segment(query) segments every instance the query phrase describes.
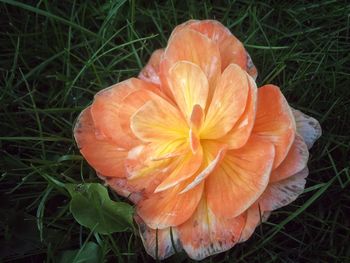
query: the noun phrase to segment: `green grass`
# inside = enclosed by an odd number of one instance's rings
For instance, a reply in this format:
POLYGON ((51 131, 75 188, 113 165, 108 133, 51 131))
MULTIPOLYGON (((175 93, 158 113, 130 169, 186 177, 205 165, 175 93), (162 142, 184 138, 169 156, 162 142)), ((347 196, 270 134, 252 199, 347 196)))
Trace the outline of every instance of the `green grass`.
MULTIPOLYGON (((79 112, 90 103, 96 92, 112 84, 136 75, 147 60, 152 51, 165 45, 171 31, 176 25, 191 18, 201 19, 210 18, 219 20, 244 42, 259 71, 258 84, 273 83, 280 86, 291 105, 318 119, 323 129, 323 135, 311 150, 310 171, 305 192, 295 203, 274 212, 268 222, 259 227, 251 239, 227 252, 207 259, 206 262, 316 262, 350 262, 350 170, 350 5, 345 1, 326 0, 289 3, 282 1, 181 1, 172 0, 155 2, 130 0, 90 1, 20 1, 0 0, 0 122, 1 168, 0 200, 0 256, 3 262, 56 262, 63 251, 85 247, 91 240, 99 245, 101 259, 107 262, 147 262, 152 259, 145 253, 137 233, 130 232, 110 235, 95 234, 76 223, 68 209, 69 197, 54 183, 55 179, 65 183, 99 182, 94 172, 81 157, 72 137, 72 126, 79 112)), ((180 252, 167 262, 191 262, 184 254, 180 252)), ((111 193, 114 201, 121 198, 111 193)))

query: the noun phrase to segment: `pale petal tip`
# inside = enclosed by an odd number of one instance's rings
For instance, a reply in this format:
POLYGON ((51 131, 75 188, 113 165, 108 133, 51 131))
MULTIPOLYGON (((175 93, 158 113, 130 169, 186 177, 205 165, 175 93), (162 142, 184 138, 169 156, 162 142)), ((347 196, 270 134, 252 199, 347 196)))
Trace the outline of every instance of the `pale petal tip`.
POLYGON ((314 118, 298 110, 292 108, 292 110, 296 123, 296 127, 297 131, 303 138, 305 142, 309 149, 313 146, 317 139, 318 140, 322 135, 322 131, 320 123, 314 118))

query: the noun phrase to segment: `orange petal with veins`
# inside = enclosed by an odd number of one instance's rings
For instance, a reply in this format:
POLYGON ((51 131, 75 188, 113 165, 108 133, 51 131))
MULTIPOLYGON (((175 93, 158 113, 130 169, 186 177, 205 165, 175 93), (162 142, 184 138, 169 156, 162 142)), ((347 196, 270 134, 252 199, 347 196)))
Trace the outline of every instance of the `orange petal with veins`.
POLYGON ((191 29, 184 29, 174 34, 170 39, 160 64, 160 78, 163 86, 161 86, 165 93, 171 97, 171 93, 168 82, 167 82, 169 70, 176 62, 183 60, 191 62, 199 66, 208 79, 210 88, 209 95, 214 92, 216 79, 220 76, 221 67, 219 50, 216 44, 204 35, 191 29))
POLYGON ((243 113, 246 106, 249 90, 249 85, 246 73, 238 66, 234 64, 230 64, 225 70, 218 81, 212 100, 209 106, 203 126, 201 130, 201 139, 217 139, 221 137, 231 130, 233 126, 239 119, 243 113))
POLYGON ((176 168, 174 163, 170 159, 183 155, 185 150, 189 151, 187 145, 180 141, 172 141, 174 142, 162 143, 157 142, 145 145, 141 145, 134 148, 129 151, 125 161, 126 174, 127 178, 103 178, 107 184, 119 194, 130 199, 131 201, 135 203, 153 193, 160 183, 176 168))
POLYGON ((279 166, 286 157, 294 141, 296 128, 294 118, 290 108, 286 100, 278 87, 270 84, 258 89, 258 103, 255 123, 253 129, 252 133, 260 137, 273 143, 275 147, 275 158, 273 166, 274 169, 279 166))
POLYGON ((267 220, 271 213, 270 211, 261 211, 261 210, 257 202, 256 201, 246 212, 246 217, 247 217, 245 225, 240 238, 239 243, 244 242, 250 238, 259 224, 264 222, 267 220))
POLYGON ((187 185, 185 189, 183 189, 181 193, 187 192, 188 191, 206 179, 217 167, 220 163, 224 157, 227 149, 227 146, 213 141, 204 141, 203 143, 202 141, 204 151, 203 156, 203 160, 201 168, 199 170, 193 178, 191 183, 187 185))
POLYGON ((91 114, 91 107, 88 107, 80 114, 77 120, 74 130, 74 136, 81 153, 91 166, 97 171, 107 176, 114 177, 125 177, 125 173, 124 160, 127 155, 127 150, 121 148, 114 142, 102 136, 96 137, 96 129, 95 129, 91 114))
POLYGON ((170 172, 176 168, 172 165, 171 167, 162 169, 156 168, 152 171, 146 174, 128 179, 129 178, 119 178, 105 177, 104 179, 106 183, 110 187, 118 193, 116 194, 123 196, 127 198, 131 201, 136 204, 141 200, 148 198, 152 195, 160 184, 168 177, 170 172))
POLYGON ((205 198, 202 198, 196 210, 189 220, 188 220, 183 224, 177 227, 178 233, 182 245, 187 254, 194 260, 200 260, 211 255, 225 251, 233 247, 238 241, 245 223, 245 214, 242 214, 236 217, 223 217, 215 214, 212 209, 208 206, 205 198))
POLYGON ((103 175, 99 173, 97 173, 98 177, 104 181, 107 185, 119 195, 124 197, 128 199, 135 204, 144 197, 142 192, 143 188, 141 190, 129 184, 127 178, 108 177, 103 175))
MULTIPOLYGON (((146 176, 154 172, 159 172, 164 170, 164 173, 169 173, 170 165, 173 158, 175 158, 184 155, 188 150, 188 145, 184 141, 180 140, 174 140, 172 141, 158 141, 154 142, 144 145, 140 145, 134 148, 129 151, 125 161, 127 176, 129 179, 133 179, 146 176)), ((175 165, 170 166, 172 167, 175 165)))
POLYGON ((136 112, 144 105, 149 101, 157 99, 157 95, 149 90, 144 89, 140 89, 133 92, 128 95, 120 102, 119 107, 119 111, 118 118, 119 122, 118 124, 120 127, 125 140, 138 141, 139 144, 140 142, 138 139, 133 133, 130 127, 131 116, 136 112))
POLYGON ((204 120, 204 113, 203 108, 199 105, 197 104, 193 106, 192 112, 190 118, 190 128, 192 128, 197 131, 199 130, 204 120))
POLYGON ((164 49, 158 49, 153 52, 146 66, 143 68, 138 77, 143 80, 151 82, 155 84, 160 85, 159 72, 159 67, 160 61, 164 52, 164 49))
POLYGON ((304 169, 297 173, 285 179, 276 182, 270 183, 264 192, 257 201, 260 206, 262 211, 272 211, 287 205, 294 201, 303 192, 306 182, 305 178, 308 176, 308 169, 306 166, 304 169))
POLYGON ((200 147, 201 145, 199 134, 200 129, 204 120, 204 112, 201 106, 197 104, 193 106, 192 113, 191 112, 189 123, 190 121, 189 140, 191 149, 194 154, 200 147))
POLYGON ((272 144, 257 137, 251 137, 245 146, 237 150, 233 150, 227 151, 225 157, 215 171, 208 176, 205 182, 206 186, 206 193, 208 205, 217 216, 228 217, 234 217, 239 215, 252 205, 264 191, 268 183, 274 157, 274 148, 272 144))
POLYGON ((157 260, 162 260, 176 253, 181 251, 182 249, 178 236, 177 231, 171 228, 159 229, 153 229, 147 226, 140 217, 136 215, 134 218, 139 227, 139 233, 146 251, 152 257, 157 260))
POLYGON ((171 91, 175 101, 187 121, 190 123, 191 116, 193 109, 195 105, 199 105, 203 109, 205 109, 208 95, 209 87, 208 81, 205 75, 199 66, 193 63, 186 61, 177 61, 170 69, 168 75, 168 79, 169 87, 171 91))
POLYGON ((194 153, 191 151, 184 155, 173 159, 172 161, 172 165, 175 165, 175 168, 160 185, 156 188, 155 192, 163 191, 178 184, 183 181, 189 178, 198 170, 201 165, 203 156, 203 152, 201 147, 194 153))
POLYGON ((254 125, 257 105, 257 89, 255 81, 250 77, 248 77, 249 81, 249 92, 246 107, 243 113, 237 122, 233 127, 226 135, 219 139, 222 143, 227 144, 229 149, 237 149, 245 145, 249 138, 251 134, 254 125))
POLYGON ((203 191, 203 183, 200 184, 184 194, 179 194, 190 181, 190 179, 188 179, 171 188, 161 192, 155 193, 148 198, 139 202, 137 209, 138 214, 148 226, 154 229, 163 229, 172 226, 176 226, 185 222, 194 212, 201 198, 203 191))
POLYGON ((99 92, 95 96, 94 101, 91 107, 91 113, 96 129, 100 131, 104 135, 123 148, 129 149, 139 144, 139 140, 132 138, 123 131, 120 125, 119 113, 121 104, 125 97, 134 92, 141 89, 144 89, 156 92, 158 88, 153 84, 138 79, 132 78, 112 86, 99 92))
POLYGON ((143 106, 132 116, 131 121, 131 128, 134 134, 141 140, 146 142, 159 141, 169 141, 177 139, 186 138, 188 135, 188 126, 186 122, 177 108, 161 97, 157 97, 157 99, 148 102, 143 106))
POLYGON ((161 171, 154 171, 151 173, 147 174, 147 176, 140 176, 135 178, 129 179, 125 178, 105 177, 99 174, 99 177, 103 179, 108 186, 112 189, 119 195, 124 197, 128 199, 132 202, 136 204, 141 200, 148 197, 153 193, 156 188, 168 174, 161 171))
POLYGON ((189 28, 199 32, 203 34, 212 40, 218 45, 221 57, 221 70, 224 71, 227 66, 232 63, 237 64, 250 75, 256 80, 257 74, 257 70, 252 61, 249 55, 240 41, 223 25, 219 22, 214 20, 190 20, 180 25, 175 28, 172 35, 181 30, 185 28, 189 28))
POLYGON ((287 205, 295 200, 303 191, 306 183, 305 179, 308 174, 308 170, 306 166, 304 169, 286 179, 276 182, 269 184, 263 194, 259 198, 247 211, 247 219, 246 224, 242 233, 240 242, 246 241, 253 233, 256 227, 262 222, 266 221, 271 211, 287 205))
POLYGON ((299 172, 304 169, 307 164, 308 158, 309 158, 309 154, 307 146, 301 136, 297 134, 293 143, 286 157, 278 167, 271 172, 270 182, 276 182, 282 180, 291 176, 299 172))

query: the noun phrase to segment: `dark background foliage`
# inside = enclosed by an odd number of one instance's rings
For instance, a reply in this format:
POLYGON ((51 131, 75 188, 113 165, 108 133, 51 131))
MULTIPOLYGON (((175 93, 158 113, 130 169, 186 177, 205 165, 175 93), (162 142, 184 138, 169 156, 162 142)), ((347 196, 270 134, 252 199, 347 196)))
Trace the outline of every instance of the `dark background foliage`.
MULTIPOLYGON (((107 1, 28 1, 0 0, 0 143, 1 147, 0 160, 1 177, 0 194, 0 257, 3 262, 58 262, 65 251, 80 248, 80 252, 95 262, 147 262, 152 260, 145 252, 137 233, 132 231, 107 235, 94 234, 77 223, 68 209, 69 195, 55 184, 55 179, 65 183, 98 182, 94 172, 81 157, 72 137, 72 126, 79 112, 90 103, 96 92, 114 83, 136 75, 148 59, 152 51, 165 45, 171 31, 176 25, 189 19, 217 19, 229 28, 244 43, 259 71, 258 84, 273 83, 280 86, 291 105, 318 119, 323 129, 323 135, 311 150, 310 172, 305 193, 294 203, 273 213, 269 221, 260 227, 249 241, 219 255, 208 258, 205 262, 350 262, 349 154, 350 142, 350 40, 350 4, 346 1, 325 0, 317 1, 178 1, 174 0, 162 1, 111 0, 107 1)), ((182 252, 167 260, 169 262, 191 262, 182 252)), ((67 252, 63 261, 68 262, 72 252, 67 252)), ((112 200, 120 200, 118 196, 110 192, 112 200)))

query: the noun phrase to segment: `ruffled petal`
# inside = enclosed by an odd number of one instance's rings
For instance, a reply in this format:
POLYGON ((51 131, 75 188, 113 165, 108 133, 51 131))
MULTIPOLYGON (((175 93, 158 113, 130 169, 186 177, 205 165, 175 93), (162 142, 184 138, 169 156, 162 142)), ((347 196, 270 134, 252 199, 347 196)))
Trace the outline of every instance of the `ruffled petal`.
POLYGON ((163 171, 156 170, 148 174, 143 176, 139 176, 131 179, 125 178, 120 178, 108 177, 100 175, 98 176, 105 181, 105 183, 119 195, 124 197, 128 199, 132 202, 136 204, 141 200, 148 197, 153 194, 158 185, 166 178, 167 174, 163 171))
POLYGON ((112 86, 97 93, 91 108, 91 113, 96 129, 102 133, 105 136, 123 148, 130 149, 140 142, 136 139, 131 137, 121 129, 119 115, 122 101, 130 94, 138 90, 143 89, 152 91, 156 91, 158 87, 153 84, 138 79, 132 78, 112 86))
MULTIPOLYGON (((251 71, 251 66, 255 68, 254 65, 248 64, 248 60, 247 53, 244 48, 243 44, 235 37, 232 35, 228 37, 221 42, 219 46, 222 59, 222 69, 224 70, 229 64, 233 63, 239 65, 243 70, 247 70, 250 69, 251 71)), ((252 77, 256 79, 256 73, 255 71, 252 77)))
POLYGON ((158 95, 157 95, 149 90, 144 89, 140 89, 133 92, 128 95, 121 101, 119 105, 118 124, 119 125, 124 139, 133 143, 129 145, 135 146, 141 143, 133 133, 130 127, 131 118, 135 112, 136 112, 144 105, 149 101, 156 100, 158 95))
POLYGON ((294 109, 292 109, 293 114, 296 122, 296 127, 297 131, 303 138, 309 150, 313 145, 314 143, 322 134, 322 132, 321 127, 318 121, 310 116, 307 115, 298 110, 294 109))
POLYGON ((190 118, 190 128, 191 128, 197 131, 199 130, 204 120, 204 113, 203 109, 200 105, 196 104, 198 105, 194 105, 190 118))
POLYGON ((180 193, 189 182, 191 180, 189 179, 167 190, 153 194, 148 198, 138 203, 137 212, 149 227, 156 229, 163 229, 172 226, 176 226, 185 222, 194 212, 201 198, 203 190, 203 182, 186 193, 180 194, 180 193))
POLYGON ((264 211, 266 212, 261 211, 261 210, 257 202, 250 207, 249 208, 246 213, 246 222, 241 235, 239 242, 244 242, 250 238, 254 232, 257 226, 263 222, 267 221, 271 213, 270 211, 264 211))
POLYGON ((155 191, 156 192, 164 191, 165 190, 176 185, 185 180, 191 177, 200 167, 202 163, 203 156, 203 152, 200 146, 200 150, 197 150, 194 154, 192 151, 188 151, 188 153, 173 160, 172 159, 172 164, 175 168, 164 180, 161 184, 159 184, 155 191))
POLYGON ((242 149, 228 151, 221 163, 214 172, 209 175, 205 181, 206 187, 206 193, 208 205, 217 216, 228 217, 238 216, 251 206, 264 191, 268 183, 274 157, 274 148, 272 144, 257 137, 252 137, 242 149))
POLYGON ((294 141, 296 128, 294 118, 290 108, 286 100, 278 87, 273 85, 266 85, 258 89, 258 102, 256 118, 252 133, 264 139, 271 141, 275 147, 275 158, 273 166, 273 169, 280 165, 288 153, 294 141))
POLYGON ((261 222, 265 222, 273 210, 274 210, 287 205, 295 200, 303 191, 306 183, 305 179, 308 174, 308 170, 306 166, 303 170, 293 175, 288 178, 274 183, 270 183, 267 187, 263 194, 259 198, 247 211, 247 219, 246 224, 242 232, 240 242, 246 241, 254 232, 256 228, 261 222))
POLYGON ((175 229, 171 229, 170 227, 163 229, 153 229, 148 227, 139 216, 136 215, 134 218, 139 228, 139 232, 144 246, 147 253, 155 259, 161 260, 165 259, 182 250, 181 244, 179 240, 178 235, 175 229))
POLYGON ((186 120, 190 123, 191 114, 195 105, 199 106, 205 110, 209 87, 208 81, 205 75, 199 66, 190 62, 186 61, 177 61, 170 69, 168 75, 168 79, 169 87, 176 102, 179 108, 183 114, 186 120))
POLYGON ((201 168, 198 171, 195 176, 193 176, 191 183, 186 186, 182 191, 181 193, 187 192, 188 191, 196 186, 205 180, 216 168, 220 163, 224 157, 226 152, 227 146, 213 141, 204 141, 203 143, 202 141, 204 151, 203 156, 203 160, 201 168))
POLYGON ((124 177, 125 173, 124 160, 127 154, 126 150, 121 148, 114 142, 108 139, 103 136, 99 135, 99 138, 96 137, 96 129, 95 129, 91 114, 91 109, 92 108, 88 107, 80 114, 77 120, 74 130, 74 136, 81 153, 90 165, 97 171, 107 176, 116 177, 124 177))
POLYGON ((249 138, 251 134, 254 125, 257 105, 257 87, 255 81, 249 76, 249 92, 246 107, 243 113, 237 122, 233 127, 224 137, 220 138, 220 141, 228 146, 229 149, 237 149, 245 145, 249 138))
POLYGON ((246 73, 238 66, 234 64, 230 64, 224 71, 219 80, 209 107, 207 113, 201 132, 201 138, 206 139, 216 139, 221 137, 231 130, 234 124, 236 123, 243 113, 246 106, 249 90, 249 85, 246 73))
POLYGON ((219 50, 217 45, 207 37, 200 33, 190 29, 184 29, 173 34, 169 41, 160 65, 160 78, 162 83, 161 87, 167 95, 171 96, 171 93, 169 89, 169 85, 167 82, 167 76, 170 68, 177 62, 181 60, 192 62, 200 67, 206 76, 209 82, 210 88, 209 94, 212 94, 215 87, 216 80, 220 75, 221 67, 219 50))
POLYGON ((164 180, 177 169, 178 164, 184 159, 183 157, 188 150, 188 146, 185 142, 179 141, 175 141, 171 142, 157 142, 138 146, 130 150, 125 158, 126 178, 111 178, 100 175, 99 176, 108 185, 120 195, 129 199, 135 203, 144 198, 149 197, 164 180))
POLYGON ((304 169, 307 164, 309 156, 309 152, 307 146, 301 136, 297 134, 293 143, 286 157, 278 167, 271 172, 270 182, 276 182, 282 180, 299 172, 304 169))
MULTIPOLYGON (((113 190, 119 195, 124 197, 128 199, 135 204, 143 198, 142 188, 137 188, 129 184, 127 178, 108 177, 101 174, 97 173, 98 177, 104 181, 106 185, 110 187, 113 190)), ((145 185, 142 186, 145 187, 145 185)))
POLYGON ((193 108, 191 114, 189 118, 189 125, 190 129, 189 134, 189 141, 192 152, 195 153, 199 148, 200 150, 201 143, 200 139, 199 134, 200 129, 204 120, 204 113, 203 108, 199 105, 197 104, 193 106, 193 108))
POLYGON ((155 190, 162 181, 167 177, 168 173, 166 172, 166 168, 163 170, 157 170, 153 171, 146 175, 132 178, 131 179, 127 179, 127 184, 133 189, 134 189, 133 193, 140 193, 142 196, 142 198, 146 198, 153 194, 155 190))
POLYGON ((186 122, 177 108, 161 97, 157 97, 157 99, 148 102, 143 106, 132 116, 131 121, 131 128, 133 132, 137 137, 143 141, 148 142, 174 140, 176 139, 187 138, 188 134, 188 126, 186 122))
POLYGON ((185 28, 189 28, 197 31, 203 34, 215 42, 219 47, 221 58, 221 67, 223 72, 227 66, 232 63, 237 64, 244 70, 248 72, 255 80, 257 76, 257 70, 252 61, 249 55, 245 49, 242 43, 223 25, 219 22, 214 20, 191 20, 176 27, 173 34, 185 28))
POLYGON ((158 49, 153 52, 146 66, 143 68, 138 77, 143 80, 151 82, 155 84, 160 85, 159 72, 159 67, 160 61, 164 52, 164 49, 158 49))
POLYGON ((308 169, 306 166, 303 170, 298 173, 283 180, 269 184, 264 192, 259 199, 258 202, 263 212, 264 211, 272 211, 287 205, 294 201, 303 191, 305 187, 306 181, 305 179, 308 175, 308 169))
POLYGON ((233 247, 238 241, 245 223, 245 214, 235 217, 222 217, 215 214, 207 204, 205 198, 202 198, 196 210, 190 219, 183 224, 177 227, 180 240, 182 245, 188 256, 195 260, 200 260, 211 255, 225 251, 233 247))
POLYGON ((160 141, 154 142, 144 145, 140 145, 130 150, 125 161, 126 170, 128 179, 133 179, 142 177, 147 176, 155 172, 161 172, 169 174, 171 172, 170 168, 174 167, 174 164, 170 165, 173 158, 183 155, 188 151, 188 145, 184 141, 180 140, 175 140, 171 141, 160 141))

